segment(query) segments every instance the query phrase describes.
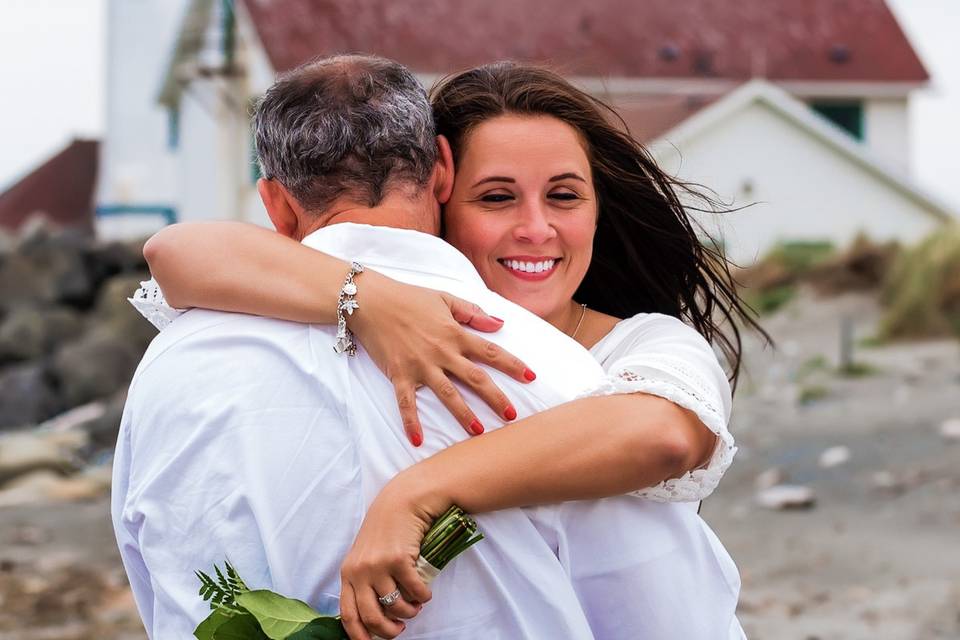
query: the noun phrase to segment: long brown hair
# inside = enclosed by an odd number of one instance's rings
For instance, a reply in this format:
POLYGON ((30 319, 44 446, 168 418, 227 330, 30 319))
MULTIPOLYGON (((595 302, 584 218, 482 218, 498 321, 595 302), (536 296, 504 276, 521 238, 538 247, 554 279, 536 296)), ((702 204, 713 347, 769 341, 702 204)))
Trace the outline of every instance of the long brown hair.
POLYGON ((739 376, 742 353, 742 342, 737 319, 770 340, 739 296, 727 261, 717 243, 703 244, 694 229, 709 237, 689 216, 677 193, 688 194, 707 208, 689 206, 692 210, 722 212, 722 205, 693 186, 674 179, 659 168, 646 148, 631 137, 625 123, 611 106, 576 88, 555 72, 541 67, 510 62, 499 62, 478 67, 443 79, 430 91, 438 134, 446 136, 458 160, 465 140, 473 128, 487 120, 505 114, 550 115, 577 129, 585 140, 598 200, 598 219, 591 265, 574 298, 598 311, 624 319, 644 311, 670 315, 688 322, 709 342, 719 345, 729 363, 734 387, 739 376))

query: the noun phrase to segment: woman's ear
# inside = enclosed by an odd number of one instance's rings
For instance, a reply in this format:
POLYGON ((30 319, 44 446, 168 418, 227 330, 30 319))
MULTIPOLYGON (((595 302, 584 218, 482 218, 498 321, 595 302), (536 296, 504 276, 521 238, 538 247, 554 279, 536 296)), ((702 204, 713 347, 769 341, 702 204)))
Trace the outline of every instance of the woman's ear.
POLYGON ((290 196, 284 187, 277 181, 260 178, 257 182, 257 190, 270 218, 276 229, 281 234, 299 241, 299 218, 290 201, 290 196))
POLYGON ((434 195, 440 204, 444 204, 451 198, 453 186, 455 170, 451 147, 446 137, 438 134, 437 139, 438 156, 437 163, 435 170, 434 195))

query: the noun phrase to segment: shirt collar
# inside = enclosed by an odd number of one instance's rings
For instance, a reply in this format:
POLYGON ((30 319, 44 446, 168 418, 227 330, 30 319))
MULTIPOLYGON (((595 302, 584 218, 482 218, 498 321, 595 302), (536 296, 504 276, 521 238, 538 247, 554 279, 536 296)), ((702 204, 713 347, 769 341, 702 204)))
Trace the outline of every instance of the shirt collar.
POLYGON ((471 262, 455 248, 436 236, 413 230, 345 222, 330 225, 308 234, 302 241, 304 245, 347 261, 356 261, 375 270, 379 268, 396 269, 435 276, 439 276, 462 282, 470 282, 486 287, 471 262))

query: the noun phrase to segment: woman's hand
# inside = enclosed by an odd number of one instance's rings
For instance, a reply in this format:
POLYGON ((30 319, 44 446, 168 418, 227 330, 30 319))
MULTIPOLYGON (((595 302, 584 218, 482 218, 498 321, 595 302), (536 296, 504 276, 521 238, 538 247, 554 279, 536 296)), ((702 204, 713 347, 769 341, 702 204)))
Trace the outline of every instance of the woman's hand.
POLYGON ((443 512, 427 506, 428 500, 415 497, 401 474, 387 484, 371 505, 360 528, 353 546, 344 560, 341 570, 340 612, 344 627, 352 640, 370 640, 371 634, 388 639, 394 638, 406 628, 401 620, 413 618, 432 597, 431 591, 417 573, 416 564, 422 541, 432 523, 443 512), (378 598, 400 590, 401 598, 389 606, 382 605, 378 598))
POLYGON ((479 364, 486 364, 522 382, 532 381, 536 376, 523 362, 497 345, 467 331, 461 325, 488 332, 500 330, 503 321, 488 315, 476 305, 446 293, 398 282, 368 269, 357 280, 359 309, 347 318, 348 326, 373 360, 394 385, 403 425, 409 439, 416 447, 422 443, 423 436, 416 405, 416 388, 424 385, 430 388, 469 434, 478 435, 485 429, 449 378, 454 377, 468 386, 505 420, 517 418, 516 409, 479 364))

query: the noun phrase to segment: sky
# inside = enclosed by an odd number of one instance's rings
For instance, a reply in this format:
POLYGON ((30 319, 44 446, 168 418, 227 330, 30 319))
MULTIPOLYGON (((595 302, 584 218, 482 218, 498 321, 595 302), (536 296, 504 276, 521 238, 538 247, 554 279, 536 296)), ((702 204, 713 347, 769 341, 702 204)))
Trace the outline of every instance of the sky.
MULTIPOLYGON (((106 40, 105 13, 107 0, 0 0, 0 88, 4 97, 0 106, 0 190, 13 182, 75 137, 97 137, 105 130, 104 101, 106 40)), ((912 163, 915 181, 960 210, 960 188, 958 152, 960 142, 960 64, 960 0, 887 0, 924 62, 933 79, 930 88, 915 94, 910 113, 913 136, 912 163)))

